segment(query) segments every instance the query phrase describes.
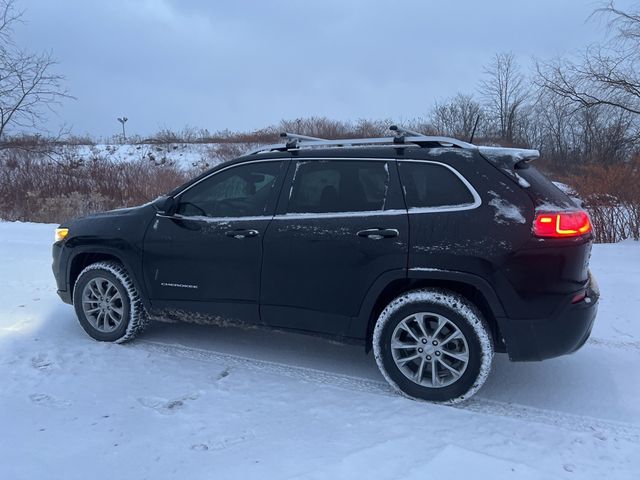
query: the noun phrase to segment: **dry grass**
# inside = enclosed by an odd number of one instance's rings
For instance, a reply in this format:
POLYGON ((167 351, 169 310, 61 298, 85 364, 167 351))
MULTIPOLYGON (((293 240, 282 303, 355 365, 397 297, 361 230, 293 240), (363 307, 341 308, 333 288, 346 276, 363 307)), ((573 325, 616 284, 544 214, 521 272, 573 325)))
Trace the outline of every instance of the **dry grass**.
POLYGON ((585 206, 589 212, 594 226, 596 242, 601 243, 614 243, 627 238, 640 239, 640 158, 636 158, 631 162, 611 165, 592 164, 576 168, 570 173, 560 177, 563 182, 571 185, 585 202, 585 206))
MULTIPOLYGON (((67 145, 96 144, 91 138, 77 137, 65 140, 44 138, 36 135, 14 137, 0 143, 0 219, 45 222, 59 222, 92 212, 141 204, 169 191, 194 175, 222 160, 232 159, 257 146, 280 141, 279 132, 288 131, 323 138, 342 138, 369 137, 389 135, 390 120, 335 121, 324 117, 311 117, 286 121, 254 132, 221 131, 213 133, 201 129, 187 128, 180 132, 164 129, 149 139, 129 138, 128 143, 153 143, 159 151, 171 145, 195 143, 210 144, 202 158, 188 170, 164 161, 155 151, 137 160, 117 163, 107 160, 96 153, 87 158, 73 157, 75 149, 61 148, 67 145)), ((536 163, 553 178, 571 185, 585 201, 594 225, 597 242, 616 242, 626 238, 640 239, 640 157, 631 153, 613 164, 604 157, 593 158, 586 164, 573 161, 567 157, 543 157, 536 163)), ((403 123, 405 127, 428 134, 435 133, 430 125, 420 119, 403 123)), ((478 139, 477 143, 505 143, 488 137, 478 139)))
POLYGON ((183 183, 194 174, 171 165, 157 165, 145 160, 115 163, 101 158, 86 160, 67 156, 53 160, 45 156, 19 150, 5 150, 0 157, 0 218, 7 220, 60 223, 72 218, 95 212, 145 203, 183 183))

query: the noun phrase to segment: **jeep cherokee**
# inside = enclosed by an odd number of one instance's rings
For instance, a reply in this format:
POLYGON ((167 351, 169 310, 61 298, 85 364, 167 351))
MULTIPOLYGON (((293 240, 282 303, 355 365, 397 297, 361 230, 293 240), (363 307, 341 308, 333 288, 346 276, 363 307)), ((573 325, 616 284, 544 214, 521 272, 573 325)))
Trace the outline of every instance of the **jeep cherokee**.
POLYGON ((56 230, 52 266, 61 300, 73 304, 81 326, 95 340, 121 343, 137 336, 151 319, 209 322, 231 320, 363 342, 367 352, 371 350, 383 375, 396 390, 412 398, 452 403, 467 399, 481 387, 489 372, 494 352, 506 352, 513 361, 541 360, 573 352, 587 341, 595 317, 599 293, 588 266, 593 237, 588 215, 531 164, 538 151, 481 147, 447 137, 429 137, 395 127, 394 136, 334 141, 283 133, 284 143, 269 146, 217 166, 147 205, 96 214, 66 223, 56 230))

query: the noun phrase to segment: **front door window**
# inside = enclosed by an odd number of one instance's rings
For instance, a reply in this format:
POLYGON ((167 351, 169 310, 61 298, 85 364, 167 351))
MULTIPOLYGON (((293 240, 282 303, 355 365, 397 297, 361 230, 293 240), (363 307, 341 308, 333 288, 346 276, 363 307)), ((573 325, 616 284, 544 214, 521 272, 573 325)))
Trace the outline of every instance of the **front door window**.
POLYGON ((240 165, 229 168, 213 175, 192 186, 179 196, 179 203, 176 213, 183 216, 198 217, 236 217, 261 216, 267 214, 267 206, 280 169, 281 161, 259 162, 240 165))

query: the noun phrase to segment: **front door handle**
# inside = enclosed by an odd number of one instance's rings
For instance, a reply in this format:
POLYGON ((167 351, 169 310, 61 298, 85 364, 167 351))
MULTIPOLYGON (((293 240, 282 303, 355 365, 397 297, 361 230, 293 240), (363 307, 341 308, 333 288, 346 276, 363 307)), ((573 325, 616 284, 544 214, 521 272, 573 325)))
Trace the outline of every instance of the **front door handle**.
POLYGON ((256 237, 260 233, 256 230, 252 229, 239 229, 235 230, 232 230, 225 232, 225 236, 232 237, 238 239, 256 237))
POLYGON ((358 236, 377 240, 385 238, 391 238, 399 236, 399 231, 396 229, 389 229, 373 228, 371 229, 367 229, 356 232, 358 236))

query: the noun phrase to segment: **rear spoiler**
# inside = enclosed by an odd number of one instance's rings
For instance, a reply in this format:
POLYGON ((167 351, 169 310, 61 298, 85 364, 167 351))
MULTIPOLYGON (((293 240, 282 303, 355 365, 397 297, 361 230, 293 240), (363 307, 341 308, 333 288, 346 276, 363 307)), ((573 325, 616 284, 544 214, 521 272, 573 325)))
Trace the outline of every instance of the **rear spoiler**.
POLYGON ((505 148, 499 147, 488 147, 480 146, 478 149, 481 155, 501 171, 518 183, 521 187, 526 188, 530 186, 528 182, 518 174, 516 170, 527 168, 529 162, 539 158, 540 154, 538 150, 530 149, 505 148))
POLYGON ((478 149, 481 154, 490 161, 494 163, 500 163, 505 164, 513 168, 526 168, 526 164, 540 157, 540 152, 535 149, 525 149, 513 148, 493 147, 479 146, 478 149))

